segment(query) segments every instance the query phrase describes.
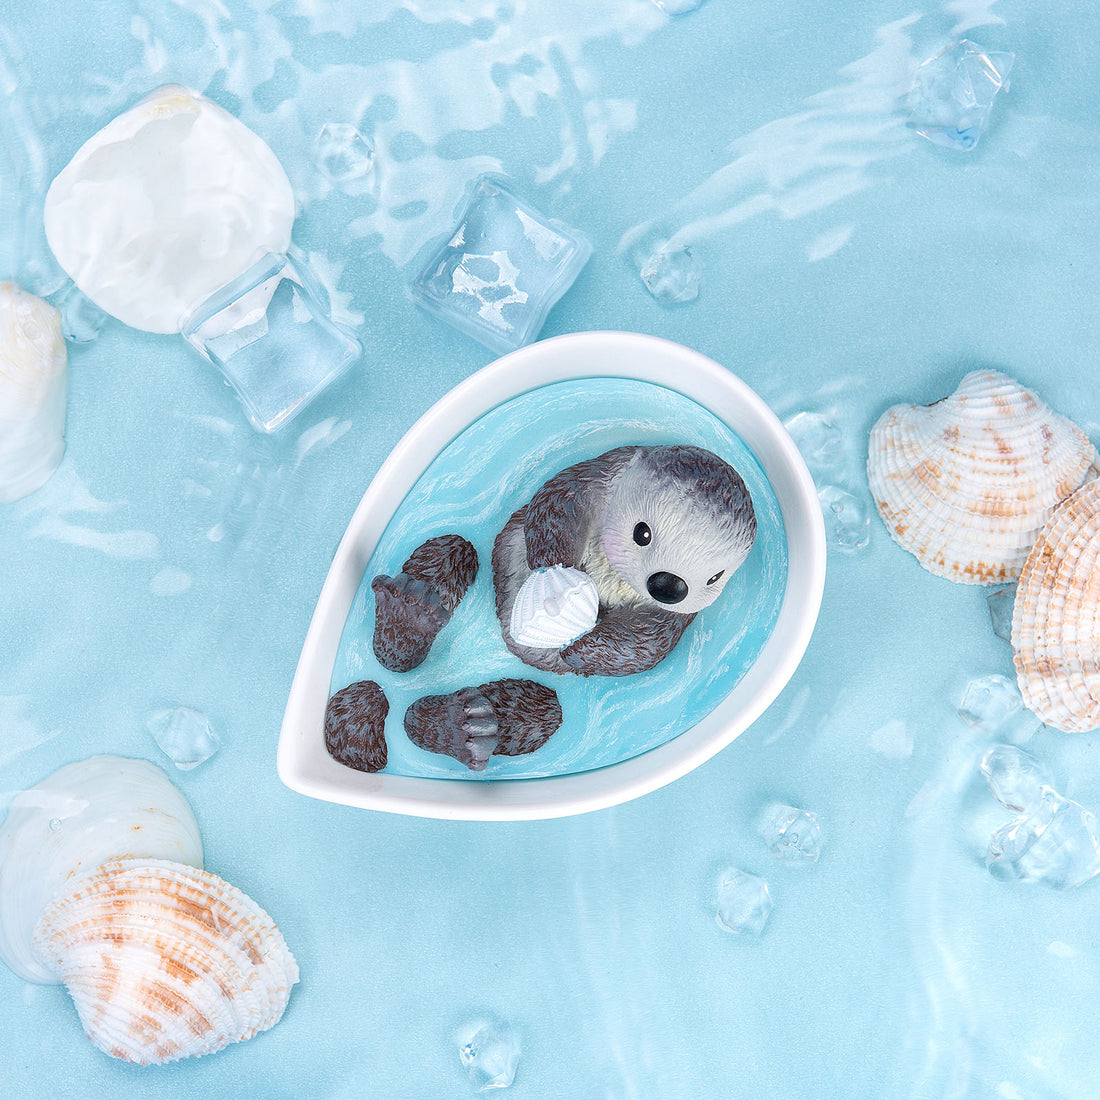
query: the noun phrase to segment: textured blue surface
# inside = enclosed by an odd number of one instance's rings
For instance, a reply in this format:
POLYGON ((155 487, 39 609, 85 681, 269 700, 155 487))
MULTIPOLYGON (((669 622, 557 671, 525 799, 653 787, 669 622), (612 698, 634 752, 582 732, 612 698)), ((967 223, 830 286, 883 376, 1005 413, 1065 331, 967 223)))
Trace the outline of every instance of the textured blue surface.
MULTIPOLYGON (((334 548, 371 475, 417 415, 491 355, 411 305, 406 290, 473 177, 499 171, 534 207, 583 231, 596 251, 542 334, 615 327, 672 337, 730 366, 782 413, 824 408, 847 433, 857 470, 871 424, 889 403, 942 398, 968 368, 994 365, 1036 388, 1098 436, 1096 255, 1100 247, 1097 10, 1081 2, 852 0, 843 5, 715 0, 672 20, 647 0, 340 0, 102 2, 16 0, 3 6, 0 272, 43 294, 60 288, 39 229, 43 189, 88 135, 152 87, 174 79, 206 92, 267 139, 285 165, 303 205, 294 236, 366 347, 365 359, 279 437, 254 434, 227 386, 183 342, 107 326, 94 344, 72 348, 67 458, 44 490, 0 512, 0 790, 17 791, 64 763, 101 750, 159 759, 144 725, 149 712, 182 704, 210 714, 225 740, 217 757, 177 779, 201 821, 209 866, 262 903, 283 928, 304 975, 281 1024, 250 1042, 194 1063, 143 1071, 110 1061, 86 1043, 65 992, 0 976, 0 1077, 6 1095, 22 1097, 458 1097, 470 1095, 454 1036, 475 1017, 510 1020, 521 1039, 515 1098, 1094 1098, 1100 1074, 1100 883, 1065 894, 994 881, 978 856, 992 828, 970 826, 989 804, 976 765, 988 742, 954 713, 969 678, 1012 671, 1010 648, 991 632, 983 591, 934 579, 891 542, 876 518, 866 551, 833 554, 818 631, 796 676, 768 714, 704 767, 640 801, 580 818, 529 824, 456 824, 385 816, 308 800, 281 787, 273 766, 280 718, 302 640, 334 548), (914 65, 959 35, 1018 58, 980 146, 966 155, 934 147, 909 129, 897 107, 914 65), (634 255, 670 233, 689 243, 705 267, 698 300, 666 311, 643 288, 634 255), (326 121, 353 122, 376 143, 376 172, 362 189, 336 190, 309 162, 314 140, 326 121), (730 865, 767 877, 776 907, 759 941, 724 934, 714 919, 719 875, 730 865), (753 828, 771 800, 815 811, 825 834, 820 863, 808 868, 777 863, 753 828)), ((1069 797, 1100 810, 1097 740, 1042 730, 1027 745, 1069 797)))

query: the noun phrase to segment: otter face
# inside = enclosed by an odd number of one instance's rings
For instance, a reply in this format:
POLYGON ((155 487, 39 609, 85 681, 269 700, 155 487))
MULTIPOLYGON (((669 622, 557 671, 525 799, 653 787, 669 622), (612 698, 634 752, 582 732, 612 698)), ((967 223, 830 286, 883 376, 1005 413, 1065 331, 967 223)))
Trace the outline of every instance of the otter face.
POLYGON ((657 607, 683 614, 696 613, 712 603, 747 556, 755 535, 755 519, 746 493, 746 509, 735 512, 716 510, 706 491, 673 478, 656 476, 644 460, 637 461, 620 474, 609 496, 602 533, 603 550, 614 570, 638 595, 657 607))

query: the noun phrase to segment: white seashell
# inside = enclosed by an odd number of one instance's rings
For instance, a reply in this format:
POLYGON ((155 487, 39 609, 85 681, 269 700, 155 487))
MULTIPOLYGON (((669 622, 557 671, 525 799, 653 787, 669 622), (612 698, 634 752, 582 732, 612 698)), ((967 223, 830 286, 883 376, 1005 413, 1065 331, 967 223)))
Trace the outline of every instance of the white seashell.
POLYGON ((1041 398, 998 371, 975 371, 965 376, 954 394, 930 406, 897 405, 886 411, 871 431, 867 471, 873 497, 891 536, 930 572, 957 582, 980 584, 1002 583, 1017 578, 1033 542, 1057 504, 1079 486, 1100 459, 1084 432, 1049 408, 1041 398))
POLYGON ((0 503, 16 500, 36 490, 51 476, 63 457, 67 391, 67 350, 61 331, 61 315, 55 308, 9 281, 0 283, 0 503))
POLYGON ((203 851, 197 823, 186 799, 161 769, 146 761, 103 755, 65 766, 13 799, 0 833, 0 959, 25 980, 51 984, 59 979, 33 954, 33 931, 47 904, 61 892, 73 877, 88 872, 112 859, 134 857, 169 860, 202 867, 203 851))
POLYGON ((1018 683, 1026 706, 1048 725, 1067 732, 1084 732, 1100 727, 1100 516, 1100 481, 1090 481, 1057 507, 1028 556, 1015 595, 1011 638, 1018 683))
POLYGON ((263 140, 215 103, 182 86, 168 85, 158 89, 92 136, 53 181, 45 200, 45 231, 54 255, 82 292, 102 309, 135 328, 158 333, 179 333, 184 317, 269 252, 284 253, 290 243, 296 203, 284 169, 263 140))
POLYGON ((571 643, 590 631, 597 622, 599 607, 599 595, 596 585, 588 575, 581 570, 561 565, 533 571, 517 594, 511 613, 509 631, 513 639, 521 645, 546 649, 558 649, 571 643))
POLYGON ((145 1065, 211 1053, 273 1026, 281 1018, 298 975, 297 965, 273 920, 245 894, 209 872, 168 861, 125 860, 111 863, 71 881, 66 892, 49 904, 35 931, 35 948, 40 958, 67 986, 89 1039, 112 1057, 145 1065))

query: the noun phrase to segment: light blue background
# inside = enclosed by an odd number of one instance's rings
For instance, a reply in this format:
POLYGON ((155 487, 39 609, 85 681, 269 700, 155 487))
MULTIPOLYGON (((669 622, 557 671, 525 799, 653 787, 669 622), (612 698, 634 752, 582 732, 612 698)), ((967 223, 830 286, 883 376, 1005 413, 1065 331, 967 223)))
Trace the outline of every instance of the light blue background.
MULTIPOLYGON (((263 136, 284 162, 303 205, 294 237, 332 287, 336 317, 355 324, 367 354, 352 374, 275 439, 254 434, 226 386, 180 341, 109 326, 92 346, 72 349, 67 458, 44 490, 0 512, 0 789, 12 792, 93 751, 159 757, 143 726, 150 710, 184 703, 210 714, 226 737, 222 753, 195 772, 174 774, 201 822, 209 867, 256 898, 277 920, 302 967, 302 981, 276 1029, 209 1059, 147 1071, 112 1062, 85 1042, 66 994, 0 973, 0 1080, 14 1097, 461 1097, 469 1094, 452 1035, 482 1012, 513 1020, 523 1041, 515 1098, 1094 1098, 1100 1073, 1098 883, 1065 895, 995 882, 980 863, 972 820, 989 801, 973 778, 984 742, 954 715, 968 678, 1011 670, 1010 649, 990 632, 983 591, 931 578, 874 523, 867 550, 831 554, 823 611, 806 659, 774 707, 724 752, 673 786, 611 811, 532 825, 452 824, 379 815, 308 800, 281 787, 274 770, 277 729, 302 640, 335 545, 372 474, 416 416, 492 356, 410 305, 404 290, 426 243, 445 231, 466 183, 483 170, 500 170, 527 200, 587 234, 596 253, 542 334, 614 327, 685 342, 739 373, 783 414, 823 408, 845 429, 857 470, 870 426, 889 403, 941 398, 971 366, 1001 367, 1098 435, 1096 260, 1099 238, 1097 9, 1085 0, 813 3, 714 0, 671 21, 646 0, 415 0, 95 3, 10 0, 0 13, 3 76, 0 272, 43 294, 59 288, 40 233, 41 192, 83 139, 151 88, 172 79, 206 91, 263 136), (934 148, 905 129, 895 106, 912 64, 961 33, 1018 58, 989 133, 969 156, 934 148), (666 311, 651 299, 618 245, 626 232, 654 219, 689 233, 706 270, 696 303, 666 311), (330 190, 308 163, 311 140, 325 120, 356 122, 378 142, 378 172, 364 195, 330 190), (755 814, 773 797, 816 811, 827 837, 819 866, 778 865, 754 831, 755 814), (714 922, 714 884, 731 863, 769 878, 776 908, 760 941, 725 935, 714 922)), ((1041 731, 1029 744, 1072 798, 1100 810, 1100 770, 1094 738, 1041 731)))

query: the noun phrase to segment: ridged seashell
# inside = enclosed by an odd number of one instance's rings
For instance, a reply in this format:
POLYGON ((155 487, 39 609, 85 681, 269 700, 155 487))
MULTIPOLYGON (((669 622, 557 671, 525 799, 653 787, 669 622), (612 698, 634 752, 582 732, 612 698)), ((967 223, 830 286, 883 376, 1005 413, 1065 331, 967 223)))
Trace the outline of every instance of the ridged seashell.
POLYGON ((245 894, 207 871, 167 861, 127 860, 108 864, 71 882, 66 892, 49 904, 35 930, 35 950, 68 988, 88 1037, 98 1048, 115 1057, 144 1065, 211 1053, 273 1026, 282 1017, 299 970, 273 920, 245 894))
POLYGON ((53 181, 45 198, 44 221, 47 240, 59 263, 86 296, 107 313, 138 329, 158 333, 179 333, 184 317, 252 266, 265 252, 284 253, 289 245, 296 206, 292 186, 274 153, 259 136, 214 102, 180 85, 167 85, 157 89, 90 137, 53 181))
POLYGON ((61 329, 61 315, 55 308, 9 281, 0 283, 0 503, 16 500, 36 490, 49 479, 63 457, 67 391, 67 352, 61 329))
POLYGON ((1100 727, 1100 481, 1090 481, 1057 507, 1028 556, 1016 591, 1011 637, 1018 682, 1025 704, 1047 724, 1066 732, 1084 732, 1100 727))
POLYGON ((510 636, 520 645, 546 649, 556 649, 568 645, 590 631, 598 620, 599 594, 595 584, 587 574, 580 570, 564 566, 554 566, 534 571, 523 584, 513 604, 509 628, 510 636))
POLYGON ((1084 432, 1049 408, 1043 400, 1000 372, 977 371, 967 374, 952 395, 929 406, 897 405, 887 410, 871 431, 868 462, 868 481, 880 513, 892 537, 930 572, 956 582, 979 584, 1003 583, 1017 578, 1033 542, 1058 503, 1077 488, 1100 459, 1084 432))
POLYGON ((166 860, 202 867, 203 849, 198 826, 188 801, 160 768, 144 760, 101 755, 65 766, 14 798, 0 832, 0 959, 25 980, 53 984, 59 979, 37 959, 33 949, 34 929, 48 903, 76 876, 92 870, 113 859, 134 857, 166 860))

